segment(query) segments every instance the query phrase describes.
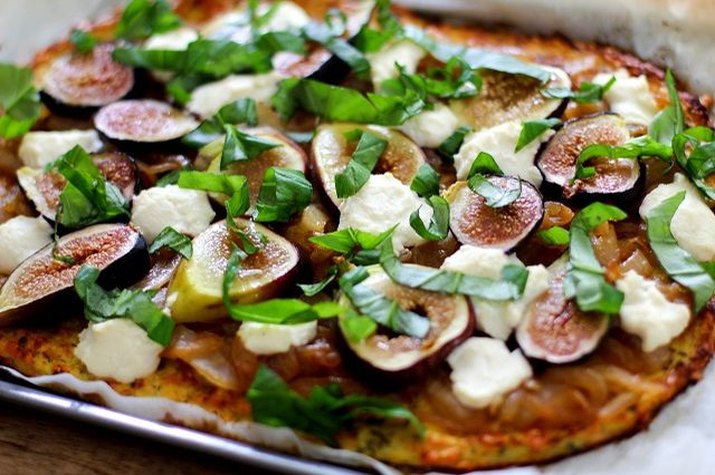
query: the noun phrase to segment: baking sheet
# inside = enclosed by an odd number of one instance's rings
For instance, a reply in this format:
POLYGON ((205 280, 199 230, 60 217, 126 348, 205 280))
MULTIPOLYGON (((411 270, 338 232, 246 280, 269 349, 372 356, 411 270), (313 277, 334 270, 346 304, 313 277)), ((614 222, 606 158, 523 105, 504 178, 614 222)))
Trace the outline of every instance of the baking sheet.
MULTIPOLYGON (((480 473, 506 475, 534 475, 544 473, 558 475, 599 475, 627 473, 709 475, 715 472, 715 366, 710 365, 702 381, 666 407, 649 429, 629 439, 544 467, 530 467, 480 473)), ((8 381, 0 381, 0 398, 115 429, 157 439, 183 447, 198 448, 203 452, 277 471, 322 474, 355 472, 258 449, 226 439, 178 427, 146 420, 8 381)), ((94 19, 122 1, 116 0, 0 0, 0 60, 27 61, 32 52, 64 36, 80 17, 94 19), (26 35, 29 27, 34 34, 26 35)), ((418 3, 434 11, 455 13, 466 16, 484 15, 483 9, 473 8, 472 0, 461 0, 446 2, 430 2, 423 0, 408 0, 401 3, 418 3)), ((527 0, 487 0, 478 4, 502 5, 495 14, 524 4, 527 0)), ((568 0, 538 0, 539 4, 547 3, 557 10, 559 5, 567 4, 568 0)), ((702 75, 696 74, 692 77, 701 90, 710 86, 697 78, 702 75)), ((523 21, 524 15, 508 13, 517 22, 523 21)), ((693 2, 679 2, 681 9, 693 2)), ((665 9, 665 17, 673 13, 665 9)), ((617 42, 624 38, 616 37, 617 42)))

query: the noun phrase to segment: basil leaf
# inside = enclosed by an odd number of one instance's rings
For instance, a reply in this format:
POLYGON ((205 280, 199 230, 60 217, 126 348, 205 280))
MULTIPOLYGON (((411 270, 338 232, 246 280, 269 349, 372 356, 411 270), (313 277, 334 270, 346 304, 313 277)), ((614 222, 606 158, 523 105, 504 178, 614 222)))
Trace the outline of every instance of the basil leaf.
POLYGON ((308 239, 310 242, 323 248, 345 255, 352 255, 357 249, 370 250, 375 249, 388 239, 397 227, 396 225, 380 234, 375 234, 351 228, 344 229, 325 234, 314 236, 308 239))
POLYGON ((520 197, 522 190, 522 183, 519 178, 517 187, 504 189, 491 183, 486 176, 480 174, 476 174, 468 179, 468 185, 471 190, 484 198, 487 206, 491 208, 501 208, 509 205, 515 201, 520 197))
POLYGON ((355 44, 361 51, 369 53, 378 51, 400 32, 402 28, 400 23, 396 16, 391 12, 389 0, 376 0, 374 9, 377 13, 377 20, 381 30, 374 30, 369 23, 363 26, 355 38, 355 44))
POLYGON ((570 235, 568 230, 562 227, 558 226, 554 226, 552 227, 538 232, 537 235, 543 242, 549 245, 556 246, 564 246, 569 244, 570 240, 570 235))
POLYGON ((245 214, 250 206, 250 202, 247 177, 240 175, 228 175, 216 173, 193 171, 181 171, 177 184, 180 188, 193 189, 215 193, 219 193, 230 196, 225 203, 227 214, 226 220, 228 227, 240 234, 240 230, 237 227, 233 218, 245 214))
POLYGON ((38 92, 33 86, 32 71, 27 68, 17 67, 11 64, 0 62, 0 110, 0 137, 13 138, 20 136, 28 132, 40 116, 40 100, 38 92))
POLYGON ((594 202, 580 211, 571 222, 569 252, 569 266, 567 276, 564 285, 564 292, 567 298, 576 297, 576 301, 579 308, 584 311, 594 311, 610 315, 618 313, 624 298, 623 293, 605 281, 605 271, 597 259, 591 243, 590 232, 596 227, 608 221, 618 221, 626 218, 627 214, 618 208, 598 202, 594 202))
POLYGON ((246 321, 270 324, 298 324, 325 318, 331 318, 339 315, 346 310, 341 306, 333 302, 323 302, 313 305, 297 299, 274 299, 252 304, 238 304, 233 302, 230 295, 230 290, 233 283, 239 275, 241 264, 248 256, 246 252, 238 247, 234 246, 228 260, 226 269, 222 283, 222 297, 224 305, 232 319, 240 321, 246 321))
POLYGON ((683 110, 676 84, 675 79, 670 69, 666 72, 665 83, 667 87, 670 103, 667 107, 658 113, 649 127, 649 135, 659 142, 665 145, 670 145, 674 136, 683 132, 685 126, 683 110))
POLYGON ((695 127, 687 130, 683 133, 678 134, 674 137, 672 142, 673 150, 676 160, 682 169, 687 173, 691 180, 704 196, 710 199, 715 199, 715 188, 710 185, 706 180, 708 176, 715 172, 715 132, 706 127, 695 127), (686 151, 690 147, 690 154, 686 151))
POLYGON ((670 224, 675 213, 686 196, 685 191, 681 191, 661 203, 649 212, 645 218, 647 227, 647 234, 649 242, 660 263, 671 278, 693 292, 695 311, 699 312, 708 302, 715 291, 715 282, 705 269, 686 251, 678 246, 677 242, 670 229, 670 224))
POLYGON ((433 213, 430 221, 429 228, 426 227, 419 214, 419 209, 415 211, 410 215, 409 222, 414 231, 421 237, 429 241, 440 241, 447 237, 449 230, 449 224, 450 210, 449 203, 443 198, 437 195, 433 195, 428 198, 428 202, 433 210, 433 213))
POLYGON ((320 293, 326 288, 334 281, 337 276, 337 267, 332 266, 329 270, 325 278, 320 281, 313 284, 296 284, 302 291, 304 295, 308 297, 312 297, 320 293))
POLYGON ((223 106, 215 115, 201 123, 198 128, 185 136, 181 141, 186 145, 197 148, 200 148, 218 139, 225 134, 225 125, 232 125, 245 124, 249 126, 255 126, 258 122, 257 107, 254 99, 249 98, 243 98, 223 106))
POLYGON ((401 263, 394 253, 391 241, 387 239, 381 246, 380 265, 394 282, 408 287, 443 293, 467 295, 484 299, 498 301, 518 299, 523 293, 529 273, 524 267, 515 265, 506 265, 502 271, 502 280, 494 280, 469 275, 457 272, 419 267, 407 266, 401 263))
POLYGON ((69 41, 74 47, 77 52, 81 54, 86 54, 92 51, 98 42, 96 38, 90 33, 86 31, 78 29, 73 29, 70 35, 69 41))
POLYGON ((514 152, 517 153, 539 137, 548 130, 562 124, 562 120, 555 118, 545 119, 529 121, 524 122, 514 152))
POLYGON ((468 126, 461 126, 454 132, 438 147, 437 152, 446 162, 450 164, 454 162, 454 155, 457 154, 463 143, 466 135, 474 129, 468 126))
POLYGON ((347 64, 349 65, 359 78, 366 78, 370 70, 370 64, 362 52, 343 39, 336 36, 336 32, 332 31, 329 25, 312 22, 302 28, 303 35, 310 40, 319 43, 347 64))
POLYGON ((408 91, 404 96, 392 96, 369 93, 365 94, 353 89, 331 85, 308 79, 300 79, 292 78, 280 83, 278 92, 273 96, 272 103, 277 112, 286 120, 293 116, 296 110, 301 109, 316 115, 326 121, 364 123, 389 126, 401 125, 410 118, 416 116, 426 107, 426 103, 416 94, 412 91, 408 91))
POLYGON ((153 254, 164 247, 168 247, 176 252, 186 259, 191 259, 193 253, 192 242, 187 236, 175 230, 175 229, 167 225, 157 236, 149 248, 149 252, 153 254))
POLYGON ((232 164, 236 162, 253 159, 265 152, 282 145, 275 142, 248 134, 239 130, 235 126, 225 125, 224 129, 226 136, 221 156, 220 170, 225 170, 232 164))
POLYGON ((480 152, 471 165, 468 175, 468 179, 469 179, 478 174, 496 175, 501 176, 504 174, 494 159, 493 156, 485 152, 480 152))
POLYGON ((612 145, 596 144, 590 145, 583 149, 577 158, 576 165, 575 179, 583 179, 591 177, 596 174, 596 168, 592 166, 584 166, 589 160, 600 157, 612 159, 623 158, 656 157, 668 163, 672 163, 673 149, 669 146, 661 143, 649 136, 643 136, 631 140, 622 145, 616 146, 612 145))
POLYGON ((307 50, 305 40, 299 35, 286 31, 277 31, 273 32, 267 32, 259 36, 256 41, 259 48, 274 54, 283 51, 294 53, 303 56, 307 54, 307 50))
POLYGON ((121 217, 129 216, 127 204, 121 192, 112 184, 106 181, 88 154, 80 146, 76 146, 50 165, 68 181, 60 194, 56 220, 60 224, 69 228, 77 228, 108 221, 121 217))
POLYGON ((338 198, 346 198, 355 194, 365 185, 369 179, 371 173, 387 146, 387 141, 375 135, 368 132, 363 132, 360 138, 356 148, 348 165, 343 172, 336 174, 335 179, 335 187, 338 198))
POLYGON ((603 100, 603 96, 615 83, 617 79, 614 75, 607 83, 603 85, 586 82, 581 83, 578 91, 573 91, 569 88, 563 87, 556 87, 541 90, 541 95, 547 98, 554 99, 570 99, 580 104, 597 102, 603 100))
POLYGON ((152 294, 144 291, 127 289, 106 291, 96 283, 100 273, 99 269, 85 265, 80 268, 74 279, 74 285, 75 291, 85 305, 85 316, 90 322, 98 323, 115 318, 127 318, 133 321, 147 332, 149 338, 165 347, 170 344, 175 324, 172 319, 165 314, 151 300, 152 294))
POLYGON ((341 290, 351 303, 362 315, 370 318, 377 323, 386 327, 397 333, 417 338, 424 338, 429 332, 431 325, 429 319, 413 312, 402 309, 397 301, 388 298, 379 292, 361 283, 369 276, 364 267, 357 267, 343 275, 339 280, 341 290))
POLYGON ((311 203, 313 191, 311 182, 306 179, 302 171, 278 167, 270 167, 265 173, 263 182, 260 189, 256 208, 255 221, 260 222, 287 222, 295 214, 301 211, 311 203))
POLYGON ((419 97, 423 99, 430 97, 442 99, 460 99, 474 96, 481 90, 482 80, 465 62, 458 57, 453 57, 442 67, 432 67, 428 69, 427 75, 419 74, 408 74, 402 65, 396 64, 399 74, 398 78, 385 80, 381 85, 381 89, 393 96, 402 96, 408 91, 412 91, 419 97))
POLYGON ((158 0, 154 1, 146 0, 132 0, 125 8, 117 25, 116 32, 116 36, 123 39, 132 40, 145 39, 153 34, 162 33, 175 29, 181 26, 183 22, 180 17, 173 13, 171 6, 167 0, 158 0))
POLYGON ((419 167, 417 173, 411 182, 410 189, 415 192, 418 196, 426 198, 439 194, 440 176, 429 164, 425 163, 419 167))
POLYGON ((342 332, 351 343, 359 343, 375 333, 378 328, 377 322, 371 318, 367 316, 356 314, 354 311, 350 310, 343 315, 343 317, 339 319, 339 325, 342 332))
POLYGON ((258 370, 246 396, 252 408, 253 421, 273 427, 287 427, 316 436, 327 444, 336 445, 335 436, 341 429, 364 415, 383 418, 398 418, 407 420, 421 435, 425 429, 412 412, 400 405, 378 398, 359 395, 344 395, 336 382, 325 386, 316 386, 310 392, 307 398, 301 396, 290 388, 278 375, 262 364, 258 370))

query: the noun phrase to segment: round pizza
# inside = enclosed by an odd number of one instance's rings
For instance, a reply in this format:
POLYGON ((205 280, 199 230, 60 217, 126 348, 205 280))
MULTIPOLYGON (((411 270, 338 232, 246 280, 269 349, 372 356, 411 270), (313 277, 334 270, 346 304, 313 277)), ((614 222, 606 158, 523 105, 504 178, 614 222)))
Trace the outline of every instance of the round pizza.
POLYGON ((548 462, 644 430, 660 409, 700 377, 714 350, 715 232, 715 136, 707 112, 713 100, 683 91, 673 74, 608 46, 437 21, 378 1, 288 1, 239 3, 228 0, 133 0, 107 21, 72 31, 67 39, 36 55, 29 68, 0 63, 0 362, 31 381, 129 412, 307 456, 383 469, 459 471, 548 462))

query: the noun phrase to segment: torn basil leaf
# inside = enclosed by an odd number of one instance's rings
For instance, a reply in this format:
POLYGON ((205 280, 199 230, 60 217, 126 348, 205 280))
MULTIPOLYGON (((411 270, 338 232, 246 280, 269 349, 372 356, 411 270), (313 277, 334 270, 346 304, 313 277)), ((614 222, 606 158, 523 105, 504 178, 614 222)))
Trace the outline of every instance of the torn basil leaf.
POLYGON ((324 290, 334 281, 337 276, 337 267, 333 266, 330 267, 326 276, 321 280, 315 283, 311 284, 297 284, 305 296, 312 297, 318 294, 324 290))
POLYGON ((672 140, 673 152, 679 165, 687 174, 691 180, 704 196, 712 200, 715 199, 715 188, 709 184, 706 178, 715 172, 715 132, 707 127, 695 127, 676 135, 672 140))
POLYGON ((13 138, 23 135, 35 124, 40 114, 40 101, 39 94, 33 85, 32 71, 28 68, 18 67, 11 64, 0 62, 0 119, 0 137, 13 138))
POLYGON ((100 273, 99 269, 85 265, 80 268, 74 279, 74 289, 84 304, 85 317, 91 322, 100 323, 115 318, 128 318, 146 331, 149 338, 165 347, 169 345, 171 341, 175 324, 152 300, 153 295, 149 292, 129 289, 106 291, 96 283, 100 273))
POLYGON ((650 136, 657 141, 665 145, 670 145, 674 136, 683 132, 685 125, 683 110, 674 76, 670 70, 667 70, 665 78, 665 83, 667 87, 670 103, 666 108, 659 112, 650 125, 648 131, 650 136))
POLYGON ((450 164, 454 162, 454 155, 457 154, 463 143, 466 135, 474 129, 468 126, 461 126, 454 132, 437 148, 437 152, 444 161, 450 164))
POLYGON ((413 230, 422 238, 429 241, 439 241, 445 239, 449 232, 450 210, 449 203, 443 198, 437 195, 433 195, 426 199, 433 211, 432 216, 430 220, 429 227, 425 226, 419 213, 420 209, 416 210, 410 215, 409 222, 413 230))
POLYGON ((348 228, 308 238, 310 242, 323 248, 345 255, 351 255, 360 250, 370 250, 375 249, 390 238, 397 226, 396 225, 380 234, 375 234, 358 230, 352 228, 348 228))
POLYGON ((69 41, 73 46, 76 51, 81 54, 85 54, 89 53, 93 50, 96 45, 98 41, 91 33, 83 30, 77 29, 73 29, 70 35, 69 41))
POLYGON ((287 222, 295 214, 301 211, 312 202, 313 188, 311 182, 306 179, 302 171, 279 167, 271 167, 266 170, 263 182, 260 189, 256 206, 255 221, 260 222, 287 222))
POLYGON ((555 246, 564 246, 569 244, 570 240, 570 235, 568 230, 562 227, 558 226, 554 226, 552 227, 538 232, 537 235, 545 244, 555 246))
POLYGON ((170 248, 186 259, 191 259, 193 253, 192 242, 190 238, 174 229, 170 226, 167 226, 160 232, 152 243, 149 248, 149 252, 153 254, 165 247, 170 248))
POLYGON ((362 132, 355 150, 352 155, 352 157, 346 168, 335 176, 335 187, 338 198, 347 198, 357 193, 368 181, 375 166, 387 147, 387 141, 369 132, 362 132))
POLYGON ((226 135, 221 156, 220 169, 225 170, 232 164, 240 161, 253 159, 265 152, 282 145, 275 142, 242 132, 232 125, 225 125, 224 130, 226 135))
POLYGON ((605 271, 597 259, 591 243, 590 234, 594 228, 608 221, 619 221, 627 218, 627 214, 618 208, 613 206, 595 202, 583 209, 574 217, 570 227, 569 260, 568 271, 564 286, 564 293, 567 298, 576 298, 577 305, 583 311, 593 311, 609 315, 618 314, 625 295, 605 280, 605 271))
POLYGON ((410 185, 410 189, 415 192, 419 196, 425 198, 439 194, 440 180, 440 174, 432 167, 426 163, 420 166, 410 185))
POLYGON ((581 83, 578 90, 574 91, 569 88, 561 87, 548 88, 541 91, 542 96, 552 99, 570 99, 579 104, 592 103, 603 100, 603 97, 618 79, 614 76, 603 85, 586 82, 581 83))
POLYGON ((481 174, 476 174, 469 178, 467 184, 470 189, 484 198, 486 205, 491 208, 501 208, 510 205, 521 196, 522 188, 522 184, 521 179, 516 180, 518 184, 513 187, 505 189, 495 185, 485 176, 481 174))
POLYGON ((170 3, 166 0, 132 0, 124 9, 116 28, 116 34, 117 38, 132 40, 138 40, 147 38, 155 34, 168 32, 181 26, 183 22, 180 17, 173 12, 170 3))
POLYGON ((351 67, 359 78, 367 78, 370 70, 370 64, 361 51, 339 36, 343 33, 335 30, 334 32, 328 24, 323 24, 312 22, 302 28, 303 35, 308 39, 318 43, 324 47, 351 67))
POLYGON ((398 78, 385 80, 380 86, 381 90, 389 95, 396 96, 404 95, 408 91, 413 91, 416 95, 424 100, 428 98, 449 99, 461 99, 477 95, 481 91, 482 80, 465 62, 458 57, 453 57, 442 67, 432 67, 428 69, 426 74, 408 74, 403 66, 398 63, 396 64, 399 74, 398 78))
POLYGON ((494 159, 493 156, 485 152, 480 152, 471 164, 468 176, 468 180, 478 174, 495 175, 502 176, 503 172, 502 171, 494 159))
POLYGON ((584 166, 588 161, 594 158, 605 158, 614 159, 623 158, 636 159, 640 157, 655 157, 667 163, 672 163, 673 150, 670 146, 662 144, 651 137, 646 135, 631 140, 621 145, 616 146, 612 145, 596 144, 590 145, 583 149, 579 155, 576 162, 576 170, 574 179, 585 179, 596 175, 596 168, 592 166, 584 166))
POLYGON ((351 343, 359 343, 375 333, 378 329, 378 325, 376 321, 369 317, 364 315, 360 315, 349 309, 339 320, 339 325, 343 334, 351 343))
POLYGON ((562 124, 561 120, 557 118, 552 118, 550 119, 544 119, 527 121, 522 124, 522 128, 514 151, 516 154, 547 131, 562 124))
POLYGON ((699 312, 709 301, 715 291, 715 282, 707 270, 686 251, 679 246, 671 231, 670 226, 673 217, 686 195, 685 191, 681 191, 662 202, 650 211, 645 218, 649 243, 660 263, 671 278, 691 290, 693 294, 695 311, 699 312))
POLYGON ((183 143, 194 148, 200 148, 222 137, 225 133, 225 125, 234 125, 245 124, 249 126, 255 126, 258 122, 258 117, 256 104, 254 100, 250 98, 243 98, 223 106, 215 115, 201 122, 198 128, 185 136, 182 140, 183 143))

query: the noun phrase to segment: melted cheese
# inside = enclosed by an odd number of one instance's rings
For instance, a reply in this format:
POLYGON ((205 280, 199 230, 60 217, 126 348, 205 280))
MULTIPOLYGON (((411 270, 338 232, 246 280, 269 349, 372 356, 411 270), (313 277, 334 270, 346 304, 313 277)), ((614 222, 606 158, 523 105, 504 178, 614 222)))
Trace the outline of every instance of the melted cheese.
POLYGON ((247 75, 231 75, 221 80, 205 84, 195 89, 192 93, 191 99, 187 105, 189 111, 205 118, 213 115, 224 105, 242 98, 251 98, 258 102, 268 102, 277 90, 278 84, 283 78, 280 74, 273 72, 263 74, 247 75))
POLYGON ((264 324, 266 323, 246 322, 242 323, 237 333, 243 344, 248 350, 256 354, 263 355, 267 355, 285 353, 293 346, 299 346, 304 345, 315 339, 317 332, 317 322, 313 321, 305 323, 294 325, 264 324))
POLYGON ((621 115, 627 122, 645 125, 649 125, 658 113, 658 109, 654 98, 650 91, 648 81, 645 75, 633 77, 623 68, 612 74, 600 74, 595 77, 593 83, 604 85, 615 75, 616 81, 604 95, 604 98, 609 105, 611 111, 621 115))
POLYGON ((389 43, 376 53, 367 54, 366 57, 371 66, 371 76, 373 85, 376 90, 380 91, 380 85, 386 80, 399 77, 399 72, 395 65, 397 63, 404 67, 407 74, 414 74, 421 59, 425 57, 426 53, 422 48, 407 40, 397 42, 389 43))

